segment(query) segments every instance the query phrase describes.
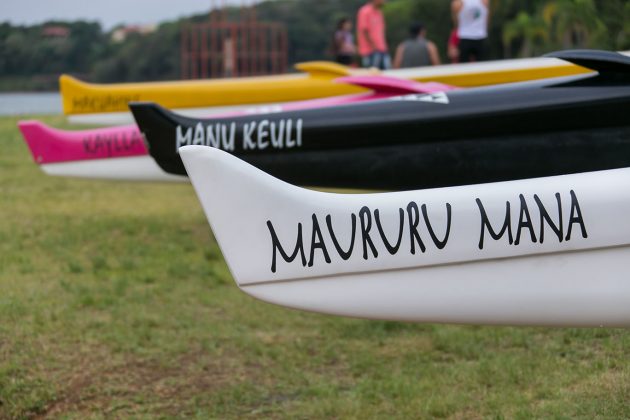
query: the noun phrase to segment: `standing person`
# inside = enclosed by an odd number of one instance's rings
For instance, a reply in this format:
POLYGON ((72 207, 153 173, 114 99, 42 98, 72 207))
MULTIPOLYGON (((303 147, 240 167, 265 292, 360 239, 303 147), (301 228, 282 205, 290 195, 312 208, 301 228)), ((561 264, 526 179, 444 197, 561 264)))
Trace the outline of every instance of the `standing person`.
POLYGON ((487 37, 488 32, 489 14, 489 0, 452 0, 452 7, 453 18, 458 29, 459 45, 459 62, 463 63, 474 61, 480 61, 484 59, 484 42, 487 37))
POLYGON ((340 19, 337 25, 337 29, 334 34, 332 47, 336 62, 349 66, 353 64, 354 60, 354 56, 356 53, 356 48, 352 31, 352 24, 351 20, 345 17, 340 19))
POLYGON ((357 17, 358 42, 359 54, 361 55, 363 67, 375 67, 383 70, 391 67, 391 59, 388 52, 388 48, 385 35, 385 22, 382 10, 385 0, 371 0, 359 9, 357 17))
POLYGON ((396 51, 393 68, 403 68, 427 66, 440 64, 440 59, 437 47, 434 43, 426 39, 426 29, 422 23, 413 23, 410 28, 410 38, 400 44, 396 51))

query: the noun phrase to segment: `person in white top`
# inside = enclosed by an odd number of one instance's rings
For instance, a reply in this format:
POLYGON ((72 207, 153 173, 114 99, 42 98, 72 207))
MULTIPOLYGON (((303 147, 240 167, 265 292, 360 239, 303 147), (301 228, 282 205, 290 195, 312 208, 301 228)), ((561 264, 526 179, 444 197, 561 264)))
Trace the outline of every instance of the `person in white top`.
POLYGON ((480 61, 484 59, 484 42, 488 35, 489 13, 489 0, 453 0, 451 5, 454 22, 458 28, 460 63, 475 61, 480 61))

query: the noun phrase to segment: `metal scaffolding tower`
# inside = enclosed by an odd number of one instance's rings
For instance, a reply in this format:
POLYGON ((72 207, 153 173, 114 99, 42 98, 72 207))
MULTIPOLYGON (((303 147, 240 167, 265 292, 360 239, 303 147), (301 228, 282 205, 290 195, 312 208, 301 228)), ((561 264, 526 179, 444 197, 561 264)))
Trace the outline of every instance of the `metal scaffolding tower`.
POLYGON ((217 78, 262 75, 283 73, 287 71, 288 44, 286 27, 283 23, 259 22, 256 15, 256 0, 241 0, 239 5, 235 6, 233 1, 229 3, 233 6, 227 6, 225 0, 212 0, 209 21, 201 23, 191 23, 182 28, 181 39, 181 64, 180 69, 182 79, 217 78))

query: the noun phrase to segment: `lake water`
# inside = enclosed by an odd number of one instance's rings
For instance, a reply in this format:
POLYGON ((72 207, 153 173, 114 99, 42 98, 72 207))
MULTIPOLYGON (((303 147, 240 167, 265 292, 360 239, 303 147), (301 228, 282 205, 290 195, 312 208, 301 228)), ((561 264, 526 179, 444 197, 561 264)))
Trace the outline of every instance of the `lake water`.
POLYGON ((43 93, 40 92, 36 93, 0 93, 0 115, 13 115, 36 114, 62 114, 61 98, 59 93, 53 92, 47 92, 43 93))

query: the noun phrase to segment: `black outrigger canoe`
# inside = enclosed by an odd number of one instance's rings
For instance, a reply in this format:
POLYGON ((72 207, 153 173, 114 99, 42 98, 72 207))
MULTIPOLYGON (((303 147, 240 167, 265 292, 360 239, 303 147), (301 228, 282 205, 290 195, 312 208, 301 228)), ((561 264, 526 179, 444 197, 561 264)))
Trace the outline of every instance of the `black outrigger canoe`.
POLYGON ((556 52, 550 55, 591 69, 595 72, 584 75, 453 91, 429 95, 411 95, 367 103, 313 110, 221 119, 197 119, 178 116, 152 103, 135 103, 130 106, 138 125, 148 141, 150 153, 165 171, 175 174, 186 174, 177 149, 185 145, 204 145, 217 147, 232 153, 266 172, 290 183, 309 186, 399 190, 502 181, 610 169, 630 166, 630 58, 618 53, 584 50, 556 52))

